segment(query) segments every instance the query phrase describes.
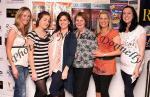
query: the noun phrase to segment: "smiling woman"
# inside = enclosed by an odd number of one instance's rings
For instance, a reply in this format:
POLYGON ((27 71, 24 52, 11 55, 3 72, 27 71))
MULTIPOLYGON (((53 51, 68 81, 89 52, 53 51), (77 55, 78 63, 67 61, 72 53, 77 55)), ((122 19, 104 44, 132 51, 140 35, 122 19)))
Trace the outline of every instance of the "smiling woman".
POLYGON ((29 32, 27 37, 28 39, 28 47, 31 47, 28 49, 29 55, 29 70, 31 77, 34 82, 36 86, 36 90, 35 95, 34 97, 46 97, 47 95, 47 93, 46 82, 49 76, 48 70, 49 72, 49 67, 48 50, 48 45, 50 41, 49 33, 45 31, 48 29, 48 28, 50 24, 50 14, 48 12, 44 11, 43 11, 38 14, 38 18, 36 22, 36 27, 33 32, 29 32))
POLYGON ((137 14, 135 10, 132 6, 127 6, 123 8, 123 11, 121 15, 120 26, 120 30, 119 28, 121 39, 121 43, 124 48, 128 51, 135 52, 132 54, 136 54, 137 59, 138 57, 138 62, 132 62, 134 61, 134 57, 129 57, 128 54, 122 52, 121 55, 121 73, 124 83, 125 87, 124 94, 125 92, 125 97, 134 97, 133 91, 134 87, 136 84, 138 78, 141 73, 141 72, 143 65, 144 61, 144 57, 146 37, 146 32, 144 28, 138 24, 137 14))
POLYGON ((75 24, 76 28, 77 28, 75 32, 77 40, 77 49, 75 54, 75 58, 73 66, 74 68, 75 82, 74 97, 86 97, 88 88, 89 87, 89 83, 92 72, 93 67, 94 63, 94 59, 92 55, 92 51, 96 49, 97 47, 96 36, 93 32, 86 28, 87 24, 87 19, 88 19, 86 15, 87 15, 87 14, 83 12, 79 12, 75 17, 75 24))
POLYGON ((56 25, 56 29, 52 35, 53 39, 54 40, 49 43, 49 56, 50 66, 49 73, 52 78, 52 80, 50 88, 50 92, 53 97, 65 97, 64 89, 66 89, 69 93, 73 93, 73 76, 72 65, 76 49, 76 40, 75 35, 73 32, 73 24, 69 13, 65 12, 60 12, 58 16, 57 15, 56 25))
POLYGON ((115 30, 112 28, 112 24, 110 15, 107 11, 103 11, 99 13, 99 17, 97 21, 98 21, 97 33, 98 33, 97 37, 98 45, 98 49, 93 52, 93 56, 95 56, 95 64, 93 70, 93 77, 95 82, 96 90, 96 97, 109 97, 109 95, 108 91, 111 80, 113 76, 116 72, 116 65, 115 56, 120 54, 119 48, 117 47, 120 47, 120 40, 119 33, 115 30))
POLYGON ((14 77, 15 82, 14 97, 26 97, 26 92, 25 94, 26 86, 26 79, 28 72, 28 55, 26 51, 24 52, 24 56, 19 55, 22 53, 17 53, 21 49, 22 50, 27 50, 26 46, 27 46, 26 40, 26 36, 28 32, 30 24, 31 18, 31 13, 30 9, 26 7, 23 7, 18 10, 16 15, 15 17, 15 21, 14 25, 11 26, 8 32, 8 34, 6 46, 6 51, 9 63, 10 63, 11 67, 12 73, 14 77), (17 59, 13 60, 14 58, 15 55, 17 59), (16 55, 17 54, 17 57, 16 55))

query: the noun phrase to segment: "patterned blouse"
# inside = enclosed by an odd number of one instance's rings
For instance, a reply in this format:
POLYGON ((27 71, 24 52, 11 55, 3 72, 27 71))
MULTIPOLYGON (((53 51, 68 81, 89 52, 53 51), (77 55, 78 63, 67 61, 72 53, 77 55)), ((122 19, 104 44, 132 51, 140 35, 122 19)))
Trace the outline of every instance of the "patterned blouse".
MULTIPOLYGON (((95 50, 96 50, 97 46, 96 35, 91 31, 87 29, 86 28, 84 33, 79 36, 81 37, 77 37, 77 49, 75 54, 74 67, 77 68, 89 68, 93 67, 94 63, 94 59, 92 55, 92 51, 95 50)), ((77 31, 74 32, 77 34, 77 31)))

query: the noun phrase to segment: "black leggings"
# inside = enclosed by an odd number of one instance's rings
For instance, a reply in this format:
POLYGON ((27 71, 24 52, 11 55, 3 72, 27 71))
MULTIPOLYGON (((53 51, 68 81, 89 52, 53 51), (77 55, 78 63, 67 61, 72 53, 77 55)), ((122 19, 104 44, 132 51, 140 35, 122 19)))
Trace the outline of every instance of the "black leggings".
POLYGON ((89 84, 90 79, 92 72, 92 68, 74 68, 75 83, 74 92, 74 96, 72 97, 86 97, 89 84))
POLYGON ((121 70, 121 74, 124 82, 124 86, 125 90, 124 88, 125 97, 134 97, 133 91, 135 86, 138 79, 138 77, 132 84, 131 76, 133 75, 130 75, 121 70))
POLYGON ((35 81, 36 89, 36 91, 34 97, 46 97, 47 95, 47 91, 46 82, 48 78, 44 78, 46 79, 40 79, 42 80, 35 81))
POLYGON ((93 72, 93 76, 95 83, 96 88, 96 92, 97 92, 101 93, 101 97, 109 97, 109 95, 108 91, 111 80, 113 76, 114 75, 98 75, 94 73, 93 72))

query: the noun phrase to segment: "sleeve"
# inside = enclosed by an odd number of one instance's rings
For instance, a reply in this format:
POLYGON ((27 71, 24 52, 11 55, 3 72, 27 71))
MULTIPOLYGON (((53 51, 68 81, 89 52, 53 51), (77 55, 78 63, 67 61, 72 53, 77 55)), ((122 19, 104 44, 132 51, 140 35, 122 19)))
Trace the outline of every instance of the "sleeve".
POLYGON ((48 48, 49 60, 51 68, 52 67, 57 64, 55 64, 56 62, 56 57, 57 59, 56 54, 57 56, 56 51, 57 47, 56 43, 57 45, 57 41, 54 40, 50 42, 48 48))
POLYGON ((92 51, 97 49, 98 48, 98 44, 97 39, 95 34, 93 35, 94 39, 93 42, 91 46, 92 51))
POLYGON ((137 39, 139 39, 142 34, 146 34, 146 30, 141 26, 139 26, 138 30, 137 39))
POLYGON ((119 32, 115 30, 112 30, 111 34, 112 38, 117 37, 115 36, 119 36, 119 32))
POLYGON ((18 31, 17 27, 14 25, 13 25, 8 28, 8 32, 9 34, 10 30, 14 30, 18 35, 20 33, 17 33, 18 31))
POLYGON ((65 62, 68 67, 70 67, 72 64, 75 57, 75 54, 77 45, 77 41, 76 37, 74 33, 71 33, 71 34, 67 42, 68 42, 68 50, 66 62, 65 62))
POLYGON ((35 37, 34 32, 29 32, 27 36, 28 39, 31 39, 35 44, 35 37))

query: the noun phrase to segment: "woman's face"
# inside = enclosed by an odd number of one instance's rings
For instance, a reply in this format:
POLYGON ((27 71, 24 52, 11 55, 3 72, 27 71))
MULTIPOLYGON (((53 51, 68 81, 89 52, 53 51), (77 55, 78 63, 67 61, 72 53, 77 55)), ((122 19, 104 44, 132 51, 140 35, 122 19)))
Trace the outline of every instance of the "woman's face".
POLYGON ((109 19, 107 15, 108 14, 100 14, 99 19, 99 24, 101 28, 104 28, 109 27, 109 19))
POLYGON ((133 18, 133 13, 131 9, 129 8, 125 8, 123 11, 123 21, 128 24, 130 24, 133 18))
POLYGON ((85 21, 82 16, 77 16, 75 22, 75 26, 76 24, 77 29, 81 29, 81 30, 85 28, 85 21))
POLYGON ((42 15, 44 16, 40 19, 39 24, 39 26, 44 29, 47 29, 49 27, 50 23, 50 16, 48 15, 42 15))
POLYGON ((68 29, 68 26, 70 22, 69 21, 67 17, 63 15, 63 17, 62 15, 60 19, 59 20, 59 25, 61 29, 68 29))
POLYGON ((21 16, 20 19, 20 20, 23 25, 27 25, 29 22, 31 17, 31 13, 27 10, 28 11, 24 11, 21 16))

